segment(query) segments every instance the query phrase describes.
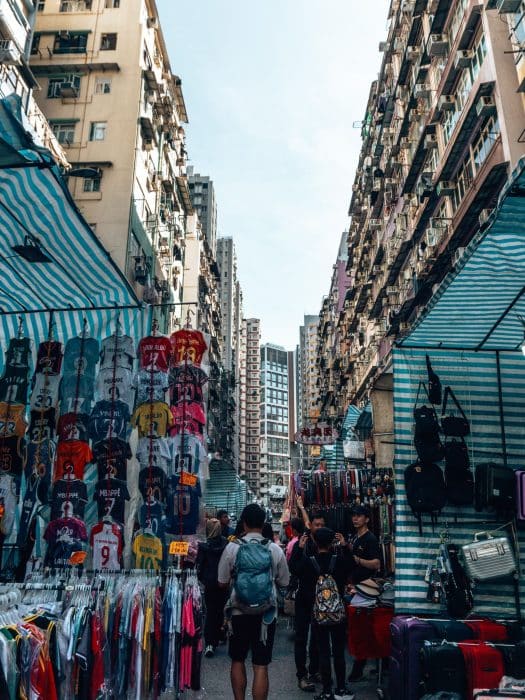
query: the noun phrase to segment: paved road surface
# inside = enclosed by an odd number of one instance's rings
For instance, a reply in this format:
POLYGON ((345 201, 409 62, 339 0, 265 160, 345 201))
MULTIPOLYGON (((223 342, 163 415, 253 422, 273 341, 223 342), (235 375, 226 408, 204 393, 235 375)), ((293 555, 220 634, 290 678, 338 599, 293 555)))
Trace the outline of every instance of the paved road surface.
MULTIPOLYGON (((313 700, 313 694, 300 691, 297 686, 293 656, 293 634, 287 627, 287 622, 286 618, 281 617, 278 622, 273 659, 270 669, 270 688, 269 699, 274 700, 281 698, 288 700, 313 700)), ((230 663, 226 646, 220 646, 217 651, 215 657, 203 660, 203 675, 202 684, 206 692, 204 696, 207 700, 232 700, 232 695, 229 674, 230 663)), ((368 682, 362 682, 354 684, 353 689, 356 694, 356 700, 373 700, 377 699, 375 675, 369 673, 375 669, 375 662, 370 662, 365 672, 369 679, 368 682)), ((348 671, 351 667, 351 661, 348 656, 347 661, 348 671)), ((249 673, 248 690, 251 684, 251 674, 249 673)), ((249 689, 246 697, 252 697, 249 689)), ((318 687, 318 693, 322 688, 318 687)))

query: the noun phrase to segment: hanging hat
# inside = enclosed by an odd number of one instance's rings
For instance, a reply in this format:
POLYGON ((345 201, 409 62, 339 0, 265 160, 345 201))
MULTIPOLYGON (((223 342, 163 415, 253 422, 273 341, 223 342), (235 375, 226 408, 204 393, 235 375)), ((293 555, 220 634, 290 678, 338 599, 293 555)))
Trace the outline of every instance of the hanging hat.
POLYGON ((378 598, 381 593, 381 588, 375 580, 371 579, 366 579, 355 585, 356 591, 362 595, 368 598, 378 598))

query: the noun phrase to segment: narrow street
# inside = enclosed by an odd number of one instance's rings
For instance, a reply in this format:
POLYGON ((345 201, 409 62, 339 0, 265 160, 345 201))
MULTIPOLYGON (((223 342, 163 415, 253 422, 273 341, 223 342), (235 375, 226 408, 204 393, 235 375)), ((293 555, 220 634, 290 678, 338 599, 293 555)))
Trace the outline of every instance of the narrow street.
MULTIPOLYGON (((287 618, 281 617, 278 622, 272 663, 269 668, 270 684, 269 699, 286 698, 290 700, 307 700, 315 694, 302 692, 297 688, 293 655, 293 633, 288 627, 287 618)), ((230 661, 227 652, 227 646, 219 646, 215 658, 203 660, 203 670, 202 685, 207 694, 203 696, 214 700, 231 700, 232 696, 229 674, 230 661)), ((371 681, 356 683, 352 689, 356 694, 356 700, 371 700, 377 697, 374 675, 370 675, 370 669, 374 669, 372 662, 367 668, 366 672, 371 681)), ((249 670, 247 697, 251 697, 250 685, 251 681, 251 674, 249 670)), ((351 667, 351 659, 347 656, 348 673, 351 667)))

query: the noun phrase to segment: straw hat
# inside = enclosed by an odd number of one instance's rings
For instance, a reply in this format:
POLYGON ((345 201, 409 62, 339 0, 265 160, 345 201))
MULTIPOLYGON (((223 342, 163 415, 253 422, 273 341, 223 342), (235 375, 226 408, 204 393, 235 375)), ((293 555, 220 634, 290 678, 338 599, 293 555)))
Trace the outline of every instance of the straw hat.
POLYGON ((378 598, 381 593, 381 587, 375 580, 371 579, 366 579, 355 585, 355 589, 363 596, 369 598, 378 598))

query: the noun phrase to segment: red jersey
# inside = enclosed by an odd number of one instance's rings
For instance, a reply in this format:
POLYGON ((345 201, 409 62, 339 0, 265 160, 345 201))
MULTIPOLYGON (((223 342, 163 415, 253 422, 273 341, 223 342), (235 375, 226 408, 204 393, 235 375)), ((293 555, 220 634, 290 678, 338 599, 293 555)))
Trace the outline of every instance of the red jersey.
POLYGON ((59 442, 56 449, 56 455, 54 481, 61 479, 76 479, 83 480, 85 466, 92 461, 93 457, 92 451, 87 443, 77 440, 71 440, 69 441, 59 442))
POLYGON ((184 329, 175 332, 170 336, 172 351, 172 360, 174 366, 188 363, 197 366, 201 365, 204 355, 208 348, 203 335, 200 331, 188 329, 184 329))
POLYGON ((170 362, 171 346, 170 339, 165 336, 148 336, 139 341, 138 352, 141 369, 159 370, 164 372, 168 371, 170 362))

